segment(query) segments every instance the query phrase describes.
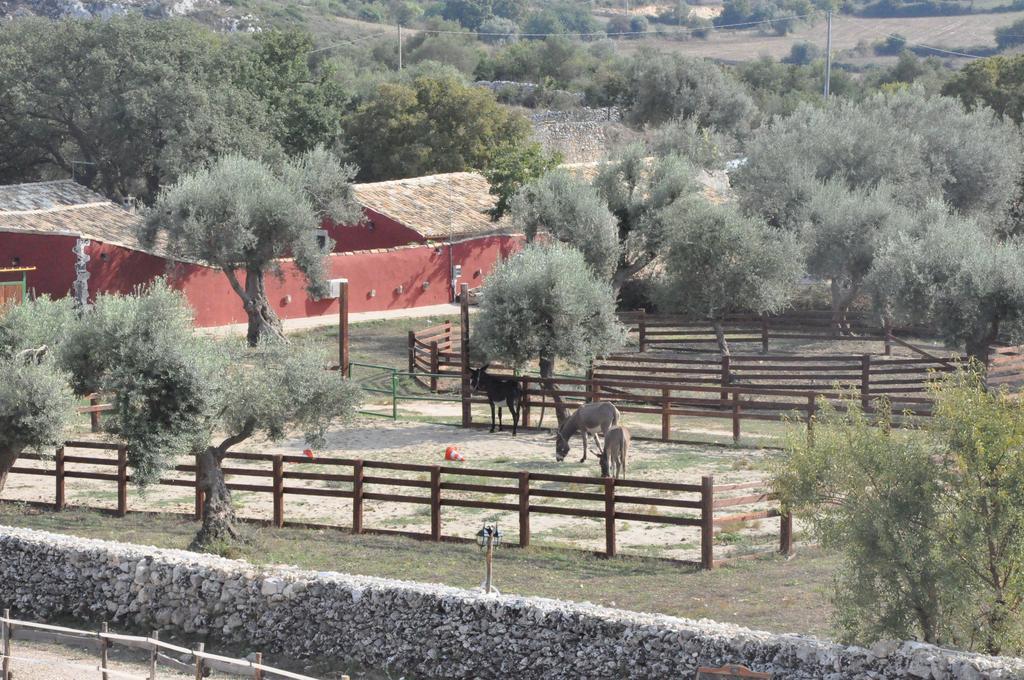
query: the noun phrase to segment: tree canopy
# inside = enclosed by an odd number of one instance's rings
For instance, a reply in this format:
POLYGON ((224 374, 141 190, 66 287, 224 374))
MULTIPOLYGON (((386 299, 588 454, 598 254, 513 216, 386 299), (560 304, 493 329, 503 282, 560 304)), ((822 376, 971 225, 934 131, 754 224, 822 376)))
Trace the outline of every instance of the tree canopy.
POLYGON ((500 106, 490 91, 466 85, 452 77, 420 76, 410 83, 394 82, 381 83, 344 122, 351 157, 360 166, 359 179, 366 181, 420 176, 434 173, 463 171, 468 169, 487 170, 494 162, 496 150, 507 145, 529 145, 529 125, 523 117, 500 106))
MULTIPOLYGON (((474 320, 472 345, 489 360, 499 360, 520 368, 537 359, 541 375, 550 379, 557 359, 575 366, 586 366, 594 357, 614 351, 624 342, 625 331, 615 315, 615 298, 608 283, 598 277, 579 251, 569 246, 557 243, 529 243, 522 251, 500 264, 485 281, 480 311, 474 320)), ((565 416, 560 399, 556 399, 559 421, 565 416)))
POLYGON ((989 346, 1005 331, 1018 336, 1024 313, 1024 251, 1017 241, 1001 242, 989 235, 972 219, 942 213, 941 209, 930 211, 930 224, 921 236, 900 232, 879 248, 868 283, 879 309, 888 318, 907 323, 925 323, 934 328, 953 345, 965 345, 968 354, 983 362, 986 358, 989 346))
POLYGON ((354 224, 361 219, 359 209, 352 196, 351 182, 355 169, 341 164, 330 152, 317 148, 274 169, 261 162, 234 155, 225 156, 206 169, 183 176, 178 183, 162 191, 146 219, 141 235, 142 243, 151 244, 164 232, 171 253, 186 260, 203 261, 222 270, 241 300, 249 319, 248 341, 254 345, 266 334, 283 337, 280 323, 266 296, 265 274, 277 272, 279 258, 290 257, 306 278, 311 296, 325 295, 324 256, 331 249, 322 250, 315 236, 324 216, 340 224, 354 224), (238 272, 245 272, 245 283, 238 280, 238 272))
POLYGON ((821 181, 838 180, 852 188, 871 190, 883 182, 889 184, 907 205, 921 207, 932 197, 942 198, 952 209, 980 217, 993 224, 1000 220, 1020 162, 1019 140, 1012 126, 996 119, 988 109, 965 111, 957 101, 942 97, 930 97, 918 89, 873 96, 862 103, 833 99, 824 107, 801 105, 791 116, 776 119, 758 129, 747 146, 747 163, 735 173, 735 184, 741 204, 747 211, 764 216, 773 225, 796 229, 805 221, 809 198, 821 181))
POLYGON ((727 314, 740 312, 777 313, 789 305, 804 268, 799 242, 793 233, 772 228, 759 219, 745 216, 734 206, 711 204, 699 199, 676 203, 666 216, 668 237, 663 270, 656 287, 656 299, 660 310, 708 319, 714 324, 722 353, 729 353, 722 325, 727 314))
POLYGON ((952 374, 934 389, 934 414, 907 433, 890 427, 894 417, 883 400, 876 418, 863 413, 859 396, 846 401, 841 410, 826 404, 814 422, 814 438, 796 430, 776 466, 773 484, 786 508, 805 518, 814 537, 826 548, 843 556, 833 595, 837 623, 846 641, 866 643, 882 638, 913 639, 994 653, 1019 654, 1024 649, 1021 610, 1024 605, 1024 575, 1019 568, 1024 556, 1024 463, 1018 448, 1024 432, 1024 414, 1014 396, 988 390, 981 375, 972 368, 952 374))
POLYGON ((273 160, 283 149, 295 153, 338 141, 338 119, 345 100, 329 71, 309 62, 310 39, 300 34, 269 31, 253 39, 225 39, 185 19, 152 21, 135 16, 99 21, 18 19, 0 31, 0 144, 0 181, 21 181, 69 175, 111 197, 135 196, 151 202, 160 188, 218 156, 232 151, 273 160))

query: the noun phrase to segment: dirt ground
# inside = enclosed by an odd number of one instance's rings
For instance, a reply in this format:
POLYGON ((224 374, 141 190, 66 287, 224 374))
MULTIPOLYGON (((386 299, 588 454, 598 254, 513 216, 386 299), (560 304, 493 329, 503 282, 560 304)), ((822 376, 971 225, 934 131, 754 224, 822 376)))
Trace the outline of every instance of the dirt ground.
MULTIPOLYGON (((594 476, 596 483, 599 469, 593 446, 587 463, 581 463, 579 439, 565 462, 555 462, 553 437, 547 432, 496 433, 421 422, 397 422, 381 418, 366 418, 329 434, 327 446, 314 454, 320 457, 360 458, 374 461, 442 465, 540 473, 594 476), (454 444, 466 458, 465 463, 445 463, 444 450, 454 444)), ((716 485, 764 480, 767 451, 694 446, 635 440, 628 465, 628 479, 699 484, 702 475, 714 475, 716 485)), ((699 530, 695 527, 665 525, 633 521, 617 522, 619 549, 622 553, 693 560, 699 557, 699 530)), ((603 520, 536 513, 531 513, 531 542, 599 551, 604 547, 603 520)), ((364 505, 364 526, 369 529, 385 529, 429 533, 429 505, 367 500, 364 505)), ((350 499, 288 493, 285 498, 285 521, 351 526, 350 499)), ((442 513, 443 534, 472 538, 483 522, 499 522, 508 540, 518 540, 518 520, 515 512, 444 506, 442 513)), ((189 513, 194 509, 194 491, 185 487, 160 485, 143 491, 130 487, 128 509, 189 513)), ((778 521, 770 519, 728 527, 716 556, 777 540, 778 521)), ((116 505, 115 484, 111 481, 70 478, 66 485, 67 504, 114 509, 116 505)), ((6 500, 53 502, 54 492, 53 476, 12 474, 3 493, 6 500)), ((265 491, 237 491, 232 495, 240 516, 268 520, 272 515, 272 495, 265 491)), ((288 472, 351 473, 351 468, 308 464, 286 464, 286 489, 350 488, 348 483, 287 479, 288 472)), ((254 469, 268 470, 268 463, 228 460, 227 467, 242 474, 229 474, 228 481, 269 487, 271 480, 243 474, 254 469)), ((300 455, 306 446, 299 440, 274 443, 252 441, 239 450, 300 455)), ((636 504, 623 509, 637 513, 696 517, 698 511, 636 504)), ((367 492, 426 496, 426 489, 370 483, 367 492)), ((533 503, 602 510, 603 502, 534 498, 533 503)), ((530 485, 534 488, 595 492, 600 487, 554 482, 530 485)), ((366 475, 428 480, 426 473, 367 469, 366 475)), ((638 490, 629 493, 645 497, 696 499, 695 494, 638 490)), ((442 480, 474 484, 499 484, 503 481, 476 476, 446 477, 442 480)), ((114 472, 113 468, 67 463, 67 471, 114 472)), ((515 496, 474 494, 470 498, 515 503, 515 496)), ((24 461, 18 465, 52 471, 53 461, 24 461)), ((68 455, 113 457, 112 453, 67 449, 68 455)), ((166 478, 191 479, 191 473, 169 473, 166 478)), ((445 491, 443 498, 468 497, 456 491, 445 491)), ((742 513, 746 506, 729 510, 742 513)))

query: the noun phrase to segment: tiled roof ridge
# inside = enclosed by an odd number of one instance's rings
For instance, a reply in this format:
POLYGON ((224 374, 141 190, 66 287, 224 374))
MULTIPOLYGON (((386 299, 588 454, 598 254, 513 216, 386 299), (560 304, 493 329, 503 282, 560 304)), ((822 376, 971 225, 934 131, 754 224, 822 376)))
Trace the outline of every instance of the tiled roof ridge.
POLYGON ((0 207, 0 215, 8 216, 40 214, 88 208, 110 206, 121 208, 117 204, 105 199, 103 201, 55 206, 47 208, 43 208, 26 210, 4 210, 0 207))
POLYGON ((456 171, 458 172, 440 173, 415 177, 369 182, 357 183, 352 186, 359 188, 374 186, 382 187, 387 186, 415 184, 425 184, 431 181, 436 181, 444 178, 465 177, 484 177, 481 173, 474 171, 456 171))

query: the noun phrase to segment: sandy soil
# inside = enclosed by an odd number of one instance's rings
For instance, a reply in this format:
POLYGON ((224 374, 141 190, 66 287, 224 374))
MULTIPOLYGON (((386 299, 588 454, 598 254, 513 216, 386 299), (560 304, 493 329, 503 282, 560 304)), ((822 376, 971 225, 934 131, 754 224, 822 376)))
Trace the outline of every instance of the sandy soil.
MULTIPOLYGON (((375 461, 445 465, 510 471, 593 476, 600 474, 594 451, 586 463, 579 462, 581 453, 578 439, 565 463, 555 462, 553 437, 547 432, 521 432, 514 440, 508 432, 496 433, 432 424, 366 417, 348 428, 330 433, 326 448, 315 452, 318 457, 358 458, 375 461), (465 463, 444 463, 444 448, 455 444, 467 459, 465 463)), ((763 480, 765 451, 689 446, 635 440, 629 463, 628 478, 699 484, 702 475, 715 475, 716 485, 763 480)), ((620 552, 694 560, 699 556, 699 533, 696 527, 674 526, 622 520, 617 525, 620 552)), ((601 551, 604 544, 603 521, 594 519, 531 513, 531 542, 601 551)), ((285 499, 285 521, 303 521, 351 527, 351 503, 349 499, 289 493, 285 499)), ((429 533, 429 509, 428 505, 367 500, 364 506, 364 527, 429 533)), ((501 523, 508 541, 518 540, 517 512, 444 506, 442 520, 444 534, 471 538, 484 521, 501 523)), ((190 513, 194 507, 194 494, 189 488, 160 485, 143 493, 133 487, 129 490, 129 509, 190 513)), ((107 508, 116 507, 115 484, 107 480, 67 479, 66 491, 68 504, 107 508)), ((12 474, 4 491, 5 500, 52 501, 55 495, 53 476, 12 474)), ((286 489, 349 489, 349 483, 287 479, 288 472, 351 473, 351 468, 310 464, 286 464, 286 489)), ((272 515, 272 495, 266 491, 237 491, 232 495, 241 516, 268 520, 272 515)), ((739 534, 744 542, 769 543, 778 533, 776 519, 739 526, 717 552, 726 555, 739 534)), ((274 443, 251 441, 240 450, 297 455, 306 447, 299 440, 274 443)), ((619 508, 627 512, 696 517, 696 510, 656 507, 639 503, 619 508)), ((425 497, 430 493, 424 488, 370 483, 367 492, 425 497)), ((603 510, 603 501, 565 501, 534 496, 531 503, 603 510)), ((465 498, 515 503, 515 495, 483 494, 444 490, 443 498, 465 498)), ((428 473, 367 469, 366 476, 428 481, 428 473)), ((514 483, 472 476, 444 475, 441 481, 514 487, 514 483)), ((532 488, 600 492, 599 486, 545 482, 532 488)), ((229 460, 227 467, 241 473, 270 469, 267 463, 229 460)), ((695 500, 695 495, 637 489, 635 496, 695 500)), ((270 479, 231 473, 228 481, 270 487, 270 479)), ((67 463, 67 471, 96 471, 114 473, 114 468, 67 463)), ((52 461, 22 461, 21 466, 53 470, 52 461)), ((68 455, 96 456, 97 452, 67 449, 68 455)), ((168 473, 165 478, 190 479, 192 473, 168 473)), ((740 513, 747 508, 737 507, 729 510, 740 513)))

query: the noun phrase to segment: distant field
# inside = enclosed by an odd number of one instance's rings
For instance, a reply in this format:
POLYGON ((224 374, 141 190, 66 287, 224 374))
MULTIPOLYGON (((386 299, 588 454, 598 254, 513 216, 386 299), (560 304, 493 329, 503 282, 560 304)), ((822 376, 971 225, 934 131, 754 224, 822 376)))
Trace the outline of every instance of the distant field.
MULTIPOLYGON (((833 17, 832 43, 835 51, 854 49, 862 41, 868 44, 885 39, 890 34, 897 33, 903 36, 911 43, 918 43, 949 50, 969 52, 973 49, 993 48, 995 44, 993 31, 996 27, 1010 24, 1024 17, 1023 12, 937 17, 905 18, 861 18, 839 15, 833 17)), ((626 52, 634 51, 643 46, 650 46, 663 50, 729 61, 748 61, 766 55, 776 58, 787 56, 793 44, 806 41, 824 48, 826 37, 825 21, 821 20, 812 26, 805 26, 786 36, 767 35, 756 31, 718 31, 705 40, 694 39, 678 40, 661 37, 630 41, 621 41, 621 49, 626 52)), ((954 56, 936 52, 936 56, 946 59, 960 60, 954 56)))

